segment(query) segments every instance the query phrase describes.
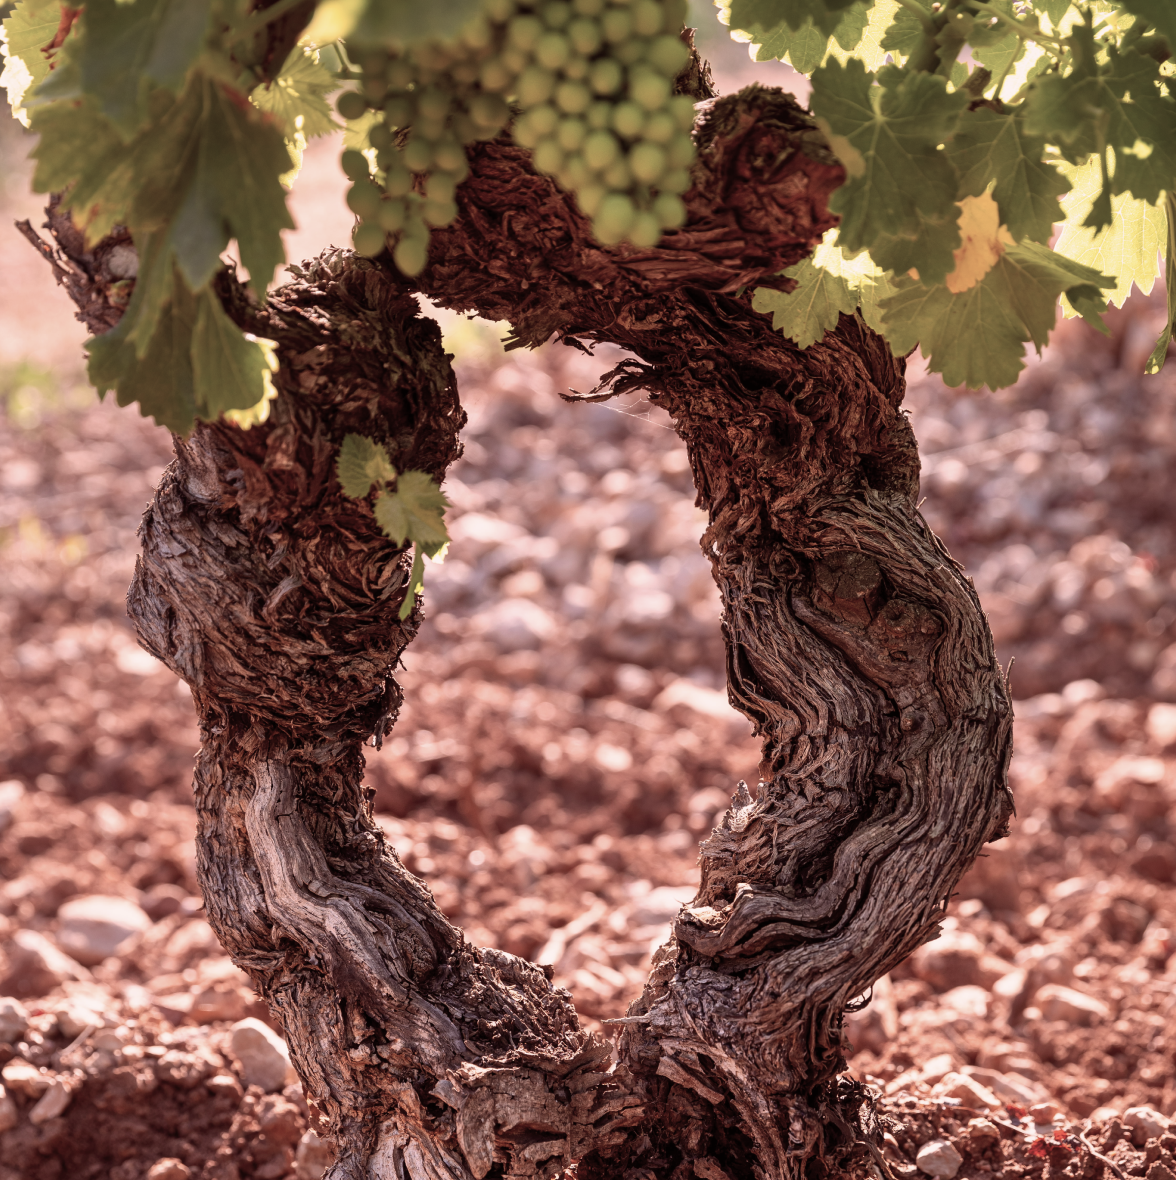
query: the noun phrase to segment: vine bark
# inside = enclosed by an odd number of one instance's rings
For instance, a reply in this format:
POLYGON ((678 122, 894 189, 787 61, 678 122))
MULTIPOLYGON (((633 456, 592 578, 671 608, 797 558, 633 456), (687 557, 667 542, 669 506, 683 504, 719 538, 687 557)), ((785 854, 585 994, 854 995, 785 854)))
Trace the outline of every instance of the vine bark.
MULTIPOLYGON (((226 275, 223 299, 239 324, 278 345, 277 397, 268 421, 250 430, 205 423, 183 440, 148 512, 129 608, 143 644, 191 684, 204 738, 195 777, 200 871, 213 928, 283 1021, 296 1066, 340 1148, 332 1177, 430 1180, 575 1174, 780 1180, 863 1168, 877 1153, 864 1091, 843 1078, 842 1014, 876 979, 934 933, 945 900, 984 842, 1002 835, 1012 806, 1005 782, 1012 721, 1007 689, 974 588, 917 514, 918 452, 902 409, 902 362, 855 316, 802 352, 751 309, 749 289, 807 255, 832 222, 826 199, 843 177, 810 120, 788 96, 754 87, 704 109, 687 225, 652 250, 599 247, 575 204, 505 139, 477 146, 453 227, 435 234, 420 289, 447 306, 511 321, 517 344, 613 342, 633 353, 592 396, 642 389, 670 414, 686 444, 708 527, 702 541, 723 597, 730 697, 764 737, 761 779, 753 796, 744 784, 702 851, 702 888, 681 914, 613 1048, 579 1028, 570 1000, 538 966, 467 943, 379 835, 362 782, 362 743, 383 739, 401 702, 392 671, 420 618, 397 621, 408 559, 378 532, 369 505, 342 496, 332 469, 340 439, 351 430, 384 442, 395 465, 442 475, 457 454, 463 417, 438 333, 391 264, 329 251, 259 307, 226 275)), ((105 245, 88 252, 66 221, 50 216, 59 249, 42 246, 96 331, 117 319, 103 293, 105 245)))

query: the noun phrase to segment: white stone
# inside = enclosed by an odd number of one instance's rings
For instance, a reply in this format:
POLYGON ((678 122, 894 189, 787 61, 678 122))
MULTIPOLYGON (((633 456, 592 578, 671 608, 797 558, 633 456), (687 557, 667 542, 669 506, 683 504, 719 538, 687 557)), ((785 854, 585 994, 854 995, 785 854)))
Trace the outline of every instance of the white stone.
POLYGON ((973 1078, 963 1073, 952 1072, 946 1075, 932 1090, 932 1097, 958 1099, 964 1106, 977 1110, 998 1110, 1002 1105, 1001 1100, 989 1089, 973 1078))
POLYGON ((1143 1146, 1149 1139, 1157 1139, 1169 1130, 1169 1121, 1153 1108, 1142 1106, 1127 1109, 1123 1116, 1123 1123, 1132 1129, 1134 1142, 1139 1146, 1143 1146))
POLYGON ((242 1071, 246 1085, 258 1085, 267 1092, 272 1093, 282 1089, 291 1070, 287 1047, 282 1039, 263 1022, 255 1018, 246 1018, 233 1025, 230 1042, 233 1053, 241 1063, 242 1071))
POLYGON ((295 1159, 295 1172, 296 1180, 319 1180, 333 1161, 333 1153, 328 1145, 322 1141, 315 1131, 308 1129, 302 1136, 297 1147, 295 1159))
POLYGON ((0 1084, 0 1135, 16 1126, 19 1120, 19 1113, 15 1103, 8 1094, 4 1085, 0 1084))
POLYGON ((961 985, 944 992, 940 998, 941 1005, 952 1010, 962 1016, 983 1019, 987 1017, 990 997, 987 990, 977 985, 961 985))
POLYGON ((939 1082, 956 1068, 953 1056, 948 1052, 930 1057, 924 1064, 918 1075, 919 1079, 931 1085, 939 1082))
POLYGON ((962 1071, 1006 1102, 1011 1101, 1027 1108, 1048 1099, 1048 1093, 1041 1086, 1022 1075, 1012 1072, 1002 1072, 981 1067, 966 1066, 962 1071))
POLYGON ((60 1116, 68 1107, 72 1098, 72 1089, 66 1086, 61 1079, 55 1079, 29 1113, 30 1121, 38 1125, 60 1116))
POLYGON ((27 1025, 28 1013, 22 1004, 14 998, 8 997, 0 997, 0 1042, 14 1043, 23 1038, 27 1025))
POLYGON ((997 1141, 1000 1137, 1000 1131, 996 1124, 985 1118, 979 1117, 968 1120, 967 1128, 969 1139, 978 1144, 983 1145, 997 1141))
POLYGON ((0 1072, 0 1078, 8 1089, 31 1098, 36 1098, 43 1094, 52 1083, 52 1078, 37 1067, 24 1059, 17 1057, 7 1063, 0 1072))
POLYGON ((59 927, 56 939, 59 947, 78 961, 88 966, 93 966, 116 954, 151 925, 150 918, 138 905, 124 898, 104 895, 88 895, 71 899, 63 904, 58 911, 59 927))
POLYGON ((962 1163, 962 1156, 948 1140, 936 1139, 928 1142, 920 1147, 916 1156, 916 1163, 919 1170, 940 1180, 950 1180, 957 1174, 962 1163))
POLYGON ((146 1180, 187 1180, 192 1171, 179 1158, 169 1157, 163 1157, 156 1161, 148 1170, 146 1180))
POLYGON ((69 980, 82 981, 92 981, 91 973, 78 962, 63 952, 43 935, 33 930, 19 930, 12 937, 9 955, 10 973, 30 980, 36 987, 34 994, 43 994, 69 980))
POLYGON ((1064 1021, 1074 1025, 1089 1026, 1107 1019, 1110 1013, 1106 1004, 1096 998, 1058 984, 1048 984, 1038 989, 1035 998, 1035 1005, 1041 1012, 1044 1019, 1052 1021, 1064 1021))

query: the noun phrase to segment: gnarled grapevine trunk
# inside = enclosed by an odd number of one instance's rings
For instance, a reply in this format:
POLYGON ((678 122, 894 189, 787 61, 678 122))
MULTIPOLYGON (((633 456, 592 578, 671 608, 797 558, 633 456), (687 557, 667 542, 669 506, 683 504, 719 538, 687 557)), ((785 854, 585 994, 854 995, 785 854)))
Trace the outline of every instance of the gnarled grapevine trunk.
MULTIPOLYGON (((361 744, 388 731, 400 701, 392 670, 417 623, 396 621, 407 580, 407 558, 378 533, 369 507, 343 497, 332 472, 338 442, 351 430, 383 441, 396 465, 441 475, 455 455, 462 416, 435 326, 422 319, 393 269, 332 253, 257 309, 229 282, 225 302, 241 325, 276 342, 281 363, 271 419, 249 431, 204 424, 178 450, 147 517, 130 610, 144 644, 191 684, 204 735, 196 779, 201 874, 213 927, 281 1017, 308 1094, 326 1115, 341 1152, 333 1176, 429 1180, 553 1175, 575 1162, 580 1174, 783 1178, 855 1165, 869 1151, 860 1088, 838 1080, 844 1008, 933 931, 944 901, 983 843, 1001 833, 1011 808, 1004 780, 1012 718, 1006 688, 974 590, 917 514, 918 453, 902 410, 901 362, 854 316, 802 353, 751 309, 748 289, 808 254, 831 221, 825 199, 842 177, 805 115, 785 96, 755 88, 714 105, 705 118, 688 224, 653 250, 600 248, 570 199, 529 169, 528 154, 501 141, 478 147, 454 227, 436 234, 421 287, 444 304, 510 321, 520 342, 612 340, 637 356, 611 375, 608 394, 639 386, 670 413, 686 443, 709 526, 703 541, 723 597, 730 695, 764 735, 764 756, 755 800, 742 784, 722 825, 703 846, 702 889, 680 916, 641 998, 622 1022, 618 1056, 579 1029, 569 1000, 540 969, 506 954, 470 947, 380 837, 363 794, 361 744)), ((102 264, 58 225, 72 295, 87 309, 101 290, 102 264)))

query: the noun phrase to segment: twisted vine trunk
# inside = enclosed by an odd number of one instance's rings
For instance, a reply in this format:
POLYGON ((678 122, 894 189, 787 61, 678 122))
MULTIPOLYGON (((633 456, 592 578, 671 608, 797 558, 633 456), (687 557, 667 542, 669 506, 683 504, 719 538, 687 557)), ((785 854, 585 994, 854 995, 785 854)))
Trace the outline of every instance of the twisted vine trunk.
MULTIPOLYGON (((271 419, 249 431, 202 424, 178 450, 142 526, 143 550, 128 604, 143 643, 192 685, 204 738, 195 779, 200 873, 213 928, 281 1018, 307 1092, 326 1117, 339 1149, 335 1180, 479 1180, 488 1175, 550 1178, 575 1162, 577 1175, 776 1180, 862 1167, 874 1148, 861 1088, 838 1077, 845 1006, 934 931, 944 900, 985 841, 1001 835, 1012 805, 1005 783, 1012 717, 1006 688, 974 589, 917 514, 918 452, 902 410, 902 363, 854 316, 802 353, 751 309, 748 289, 808 254, 831 221, 825 199, 842 177, 807 118, 788 97, 755 88, 712 106, 703 122, 688 224, 653 250, 599 248, 571 201, 504 140, 480 146, 459 196, 460 219, 435 237, 420 288, 447 305, 511 321, 520 343, 613 341, 632 351, 599 397, 640 386, 671 414, 686 444, 709 527, 702 541, 722 593, 730 694, 765 739, 756 798, 743 786, 702 851, 703 879, 612 1047, 580 1030, 570 1000, 538 966, 467 944, 381 837, 362 786, 362 744, 388 732, 401 700, 392 671, 420 616, 398 623, 408 559, 377 531, 369 506, 344 498, 332 473, 338 442, 352 430, 383 441, 395 465, 442 475, 457 453, 462 414, 440 339, 391 268, 331 252, 258 309, 228 280, 225 304, 243 327, 275 341, 281 363, 271 419)), ((53 262, 89 321, 108 327, 102 248, 88 253, 59 218, 53 262)))

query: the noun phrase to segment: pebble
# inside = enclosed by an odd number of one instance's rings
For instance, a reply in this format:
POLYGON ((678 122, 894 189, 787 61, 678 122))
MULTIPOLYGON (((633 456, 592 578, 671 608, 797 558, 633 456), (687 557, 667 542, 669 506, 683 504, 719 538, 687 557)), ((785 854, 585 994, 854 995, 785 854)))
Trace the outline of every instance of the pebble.
POLYGON ((980 1117, 969 1120, 967 1126, 968 1138, 978 1145, 988 1144, 1000 1140, 1000 1129, 988 1119, 980 1117))
POLYGON ((24 994, 41 996, 49 993, 67 981, 92 981, 91 973, 77 961, 63 952, 42 934, 29 930, 19 930, 12 937, 8 955, 10 970, 9 981, 18 981, 24 994))
POLYGON ((31 1122, 38 1125, 60 1116, 68 1107, 72 1099, 72 1088, 68 1087, 61 1079, 55 1079, 30 1111, 29 1116, 31 1122))
POLYGON ((319 1180, 333 1161, 333 1153, 328 1145, 322 1141, 315 1131, 307 1130, 302 1136, 297 1146, 295 1158, 295 1175, 298 1180, 319 1180))
POLYGON ((30 1098, 38 1098, 47 1091, 52 1083, 52 1078, 37 1067, 24 1059, 17 1057, 9 1061, 0 1072, 0 1078, 5 1086, 14 1092, 30 1098))
POLYGON ((1086 1027, 1106 1020, 1110 1014, 1107 1005, 1097 998, 1058 984, 1047 984, 1038 989, 1034 1002, 1046 1021, 1064 1021, 1071 1024, 1086 1027))
POLYGON ((948 1074, 932 1090, 932 1097, 956 1099, 966 1107, 977 1110, 997 1110, 1003 1105, 1001 1100, 989 1089, 973 1078, 961 1073, 953 1072, 948 1074))
POLYGON ((240 1061, 246 1085, 258 1085, 269 1094, 283 1088, 290 1070, 289 1054, 284 1041, 263 1022, 255 1018, 246 1018, 236 1023, 232 1029, 230 1042, 233 1053, 240 1061))
POLYGON ((190 1168, 177 1158, 171 1157, 164 1157, 157 1160, 148 1170, 146 1174, 146 1180, 188 1180, 191 1174, 190 1168))
POLYGON ((124 898, 100 895, 87 895, 66 901, 58 911, 59 925, 56 941, 60 948, 85 966, 94 966, 111 956, 116 955, 136 936, 151 926, 151 920, 138 905, 124 898))
POLYGON ((15 1043, 23 1038, 27 1025, 28 1013, 22 1004, 14 998, 8 997, 0 997, 0 1042, 15 1043))
POLYGON ((19 1120, 19 1114, 16 1104, 8 1094, 4 1085, 0 1083, 0 1135, 16 1126, 19 1120))
POLYGON ((936 1139, 928 1142, 920 1147, 916 1156, 916 1166, 923 1172, 940 1180, 951 1180, 958 1173, 963 1161, 962 1156, 948 1140, 936 1139))
POLYGON ((1123 1124, 1132 1129, 1132 1138, 1136 1146, 1143 1146, 1149 1139, 1158 1139, 1169 1130, 1169 1121, 1153 1108, 1142 1106, 1128 1108, 1123 1115, 1123 1124))

